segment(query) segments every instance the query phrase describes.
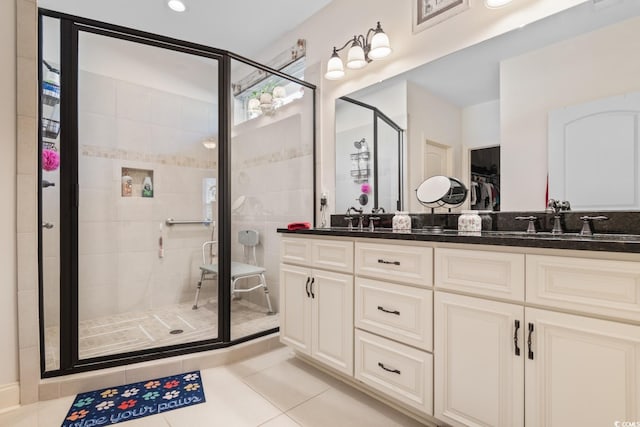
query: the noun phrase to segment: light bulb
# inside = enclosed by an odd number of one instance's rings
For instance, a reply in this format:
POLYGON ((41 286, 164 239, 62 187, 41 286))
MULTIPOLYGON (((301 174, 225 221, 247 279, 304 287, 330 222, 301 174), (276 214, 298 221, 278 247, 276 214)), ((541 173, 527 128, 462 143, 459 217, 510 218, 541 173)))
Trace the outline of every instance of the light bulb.
POLYGON ((176 12, 184 12, 186 9, 186 5, 180 0, 168 0, 167 4, 169 8, 176 12))
POLYGON ((389 55, 391 52, 390 44, 388 36, 380 29, 373 36, 371 42, 371 48, 368 54, 368 57, 373 60, 381 59, 389 55))
POLYGON ((342 61, 338 55, 335 49, 331 57, 328 62, 327 67, 327 71, 324 77, 330 80, 337 80, 343 77, 345 73, 344 72, 344 67, 342 61))
POLYGON ((351 47, 348 52, 347 63, 347 67, 351 69, 360 69, 366 66, 367 64, 364 51, 360 45, 355 42, 351 47))
POLYGON ((505 6, 513 1, 514 0, 485 0, 485 6, 488 8, 492 9, 499 8, 505 6))

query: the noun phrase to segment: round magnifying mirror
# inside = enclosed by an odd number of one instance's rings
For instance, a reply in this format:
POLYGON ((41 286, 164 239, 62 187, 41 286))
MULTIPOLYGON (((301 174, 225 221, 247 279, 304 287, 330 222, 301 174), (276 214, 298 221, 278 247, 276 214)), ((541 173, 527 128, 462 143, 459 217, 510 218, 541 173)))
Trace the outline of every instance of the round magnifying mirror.
POLYGON ((468 191, 465 185, 461 182, 455 178, 448 178, 450 181, 450 187, 448 193, 440 199, 446 204, 454 207, 458 206, 463 203, 466 199, 468 191))
POLYGON ((422 182, 416 191, 416 198, 422 203, 434 203, 439 201, 449 193, 451 186, 451 182, 449 177, 436 175, 429 178, 422 182))

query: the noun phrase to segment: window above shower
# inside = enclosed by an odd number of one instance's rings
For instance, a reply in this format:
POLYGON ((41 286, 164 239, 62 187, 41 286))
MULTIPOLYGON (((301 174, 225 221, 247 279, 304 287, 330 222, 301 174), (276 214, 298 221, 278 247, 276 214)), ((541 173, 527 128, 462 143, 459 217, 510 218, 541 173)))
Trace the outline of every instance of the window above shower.
MULTIPOLYGON (((232 91, 234 98, 234 124, 237 125, 246 121, 265 115, 272 115, 279 109, 304 96, 304 90, 298 85, 289 80, 261 69, 255 69, 247 64, 239 64, 239 68, 234 70, 233 75, 242 75, 242 78, 232 83, 232 91)), ((303 81, 306 64, 306 41, 300 38, 295 45, 279 54, 267 64, 283 73, 303 81)))

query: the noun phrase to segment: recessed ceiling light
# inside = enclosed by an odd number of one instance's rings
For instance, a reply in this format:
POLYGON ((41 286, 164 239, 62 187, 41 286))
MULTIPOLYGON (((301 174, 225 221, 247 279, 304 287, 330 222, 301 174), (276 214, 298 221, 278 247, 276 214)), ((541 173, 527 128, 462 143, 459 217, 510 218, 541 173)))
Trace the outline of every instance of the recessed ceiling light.
POLYGON ((499 8, 505 6, 513 1, 514 0, 485 0, 485 6, 488 8, 494 9, 495 8, 499 8))
POLYGON ((166 3, 169 7, 169 8, 176 12, 184 12, 186 9, 186 5, 180 0, 170 0, 166 3))

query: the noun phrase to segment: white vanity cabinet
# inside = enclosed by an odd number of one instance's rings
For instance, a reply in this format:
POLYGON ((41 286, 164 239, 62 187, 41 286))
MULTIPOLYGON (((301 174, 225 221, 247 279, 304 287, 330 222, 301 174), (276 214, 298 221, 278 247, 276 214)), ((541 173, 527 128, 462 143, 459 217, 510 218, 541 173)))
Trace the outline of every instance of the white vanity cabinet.
POLYGON ((640 326, 530 308, 525 308, 528 335, 528 326, 533 324, 532 343, 532 353, 525 358, 525 426, 564 426, 575 425, 592 427, 613 426, 615 421, 637 421, 640 417, 640 326))
POLYGON ((522 426, 524 422, 524 358, 526 354, 525 344, 523 340, 524 310, 521 305, 512 304, 441 292, 436 292, 434 310, 435 320, 434 345, 435 417, 456 426, 480 426, 513 427, 522 426))
POLYGON ((293 238, 282 240, 281 251, 280 282, 280 301, 281 307, 280 338, 283 343, 347 375, 353 375, 353 275, 344 272, 353 271, 353 243, 349 241, 337 241, 314 239, 293 238), (333 268, 338 271, 330 271, 316 266, 333 268))
POLYGON ((486 269, 478 265, 477 250, 455 249, 436 249, 434 311, 435 417, 455 426, 563 426, 570 425, 593 426, 614 425, 614 421, 637 420, 640 409, 640 326, 592 317, 607 314, 613 317, 612 305, 620 309, 615 317, 633 321, 636 317, 634 295, 640 295, 639 267, 637 262, 563 256, 515 253, 502 256, 497 252, 488 253, 486 269), (446 267, 451 271, 451 262, 441 262, 447 258, 476 260, 473 269, 460 268, 454 273, 438 270, 446 267), (502 268, 487 272, 495 262, 518 263, 523 256, 527 268, 502 268), (494 287, 486 278, 494 275, 498 279, 494 287), (582 312, 581 315, 559 312, 567 309, 582 312), (482 280, 475 279, 469 271, 477 271, 482 280), (462 279, 442 280, 453 275, 462 279), (504 273, 508 271, 519 271, 516 275, 504 273), (496 300, 496 291, 500 292, 501 300, 496 300))
POLYGON ((372 388, 427 415, 433 415, 433 292, 431 288, 433 281, 432 261, 433 249, 429 247, 414 245, 402 241, 396 244, 357 241, 355 245, 355 378, 372 388))

